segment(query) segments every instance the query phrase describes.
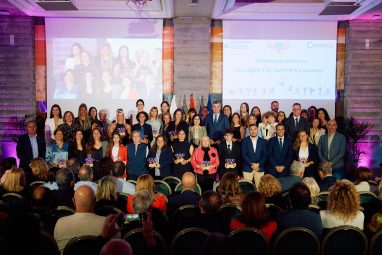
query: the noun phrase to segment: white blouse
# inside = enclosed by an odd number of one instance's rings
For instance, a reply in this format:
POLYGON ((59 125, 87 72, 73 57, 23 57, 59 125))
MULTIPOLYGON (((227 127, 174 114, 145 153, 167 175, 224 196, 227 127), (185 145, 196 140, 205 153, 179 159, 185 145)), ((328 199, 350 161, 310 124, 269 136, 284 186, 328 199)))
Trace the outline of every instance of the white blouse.
POLYGON ((57 126, 55 126, 54 119, 55 118, 47 118, 45 122, 45 138, 48 143, 51 139, 55 139, 54 134, 54 132, 58 126, 59 125, 61 124, 63 124, 63 120, 61 117, 58 121, 58 125, 57 126))

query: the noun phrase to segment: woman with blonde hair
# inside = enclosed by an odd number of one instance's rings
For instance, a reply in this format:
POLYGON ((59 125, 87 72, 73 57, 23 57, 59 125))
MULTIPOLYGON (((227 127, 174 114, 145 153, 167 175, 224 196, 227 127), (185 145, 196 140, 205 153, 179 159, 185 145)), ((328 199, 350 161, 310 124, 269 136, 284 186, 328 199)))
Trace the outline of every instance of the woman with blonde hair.
POLYGON ((224 174, 217 189, 219 189, 217 191, 222 194, 224 203, 233 203, 238 206, 240 206, 240 204, 243 198, 242 194, 236 174, 231 172, 232 173, 228 173, 224 174))
POLYGON ((0 196, 1 196, 6 193, 18 193, 22 195, 26 195, 27 192, 24 188, 26 184, 24 171, 20 168, 12 168, 8 173, 2 186, 0 186, 0 196))
POLYGON ((259 192, 264 195, 267 204, 274 204, 282 208, 286 207, 285 203, 281 195, 281 185, 279 181, 273 176, 269 174, 265 174, 265 175, 261 177, 258 189, 259 192))
MULTIPOLYGON (((167 200, 166 196, 160 193, 155 194, 154 191, 154 180, 152 176, 148 174, 143 174, 138 177, 135 189, 137 195, 140 191, 148 191, 153 199, 152 208, 155 208, 165 213, 167 209, 167 200)), ((134 213, 133 203, 133 199, 135 195, 129 195, 127 201, 127 212, 130 213, 134 213)))
POLYGON ((47 182, 48 180, 48 175, 49 167, 47 163, 46 163, 44 159, 37 157, 39 158, 35 158, 31 159, 30 164, 31 169, 33 174, 32 181, 42 181, 47 182))
POLYGON ((360 198, 358 193, 353 183, 347 180, 338 180, 332 187, 329 194, 328 201, 327 210, 321 210, 320 214, 322 222, 324 228, 332 228, 344 225, 350 225, 358 228, 363 230, 364 222, 364 215, 362 211, 360 211, 360 198))
POLYGON ((101 208, 105 206, 117 206, 117 199, 116 182, 116 178, 112 176, 105 176, 99 180, 96 195, 96 208, 101 208))
POLYGON ((305 169, 304 173, 304 177, 317 177, 317 173, 316 169, 318 161, 318 153, 317 146, 309 142, 308 135, 306 131, 302 130, 298 132, 297 137, 294 143, 293 144, 293 159, 300 162, 304 164, 305 169))
POLYGON ((312 199, 311 203, 313 204, 317 204, 316 199, 317 195, 320 193, 320 189, 315 179, 311 177, 305 177, 304 179, 303 177, 302 183, 303 183, 309 188, 311 195, 311 199, 312 199))

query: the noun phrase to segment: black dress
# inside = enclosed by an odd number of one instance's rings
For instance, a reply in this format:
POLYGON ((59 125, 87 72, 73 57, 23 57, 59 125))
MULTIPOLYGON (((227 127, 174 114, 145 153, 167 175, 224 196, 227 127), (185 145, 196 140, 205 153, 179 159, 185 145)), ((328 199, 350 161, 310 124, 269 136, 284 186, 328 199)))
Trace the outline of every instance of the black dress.
POLYGON ((180 121, 178 125, 175 124, 175 121, 171 121, 169 124, 169 128, 168 126, 166 137, 167 135, 167 144, 170 145, 175 141, 179 139, 174 139, 174 141, 172 141, 170 140, 171 134, 179 134, 177 133, 181 130, 185 130, 184 131, 186 135, 186 138, 184 139, 187 139, 188 131, 188 126, 187 122, 183 121, 180 121))
POLYGON ((241 126, 237 126, 239 127, 232 127, 233 133, 233 138, 235 139, 239 139, 240 141, 241 137, 241 131, 240 133, 241 126))
POLYGON ((121 124, 117 123, 114 132, 116 132, 120 133, 125 132, 125 136, 121 138, 121 143, 125 146, 130 142, 130 138, 128 132, 125 127, 125 124, 121 124))
POLYGON ((83 149, 82 151, 78 150, 76 143, 75 142, 70 144, 69 143, 69 147, 68 151, 69 155, 69 159, 72 158, 77 158, 82 166, 83 162, 84 164, 84 159, 86 155, 85 154, 85 144, 82 145, 83 149))
MULTIPOLYGON (((181 158, 181 157, 185 160, 189 160, 191 156, 189 152, 190 150, 191 144, 186 140, 182 142, 178 140, 177 140, 173 142, 172 147, 174 154, 174 159, 181 158)), ((173 166, 173 176, 175 176, 181 179, 184 173, 186 172, 190 172, 192 171, 192 167, 189 161, 187 164, 183 165, 181 163, 175 164, 173 166)))

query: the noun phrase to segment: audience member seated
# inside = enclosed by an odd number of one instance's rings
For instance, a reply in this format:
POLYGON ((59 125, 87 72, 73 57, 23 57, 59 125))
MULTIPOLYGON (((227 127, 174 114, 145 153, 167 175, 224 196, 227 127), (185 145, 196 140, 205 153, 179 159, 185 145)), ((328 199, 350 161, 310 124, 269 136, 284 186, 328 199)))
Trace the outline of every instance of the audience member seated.
POLYGON ((28 193, 28 189, 24 186, 26 186, 25 175, 23 169, 19 168, 12 168, 8 173, 2 186, 0 186, 0 198, 3 194, 8 193, 17 193, 25 197, 27 197, 28 193))
POLYGON ((262 177, 261 177, 258 189, 259 192, 264 195, 266 203, 269 204, 273 204, 278 206, 281 208, 286 208, 286 205, 283 198, 282 199, 281 190, 281 185, 279 181, 273 176, 269 174, 267 174, 262 177))
POLYGON ((116 182, 116 178, 112 176, 106 176, 99 180, 98 187, 96 193, 96 208, 101 208, 105 206, 117 206, 117 201, 116 182))
POLYGON ((370 184, 367 182, 373 179, 373 175, 371 170, 365 167, 358 167, 355 172, 356 178, 355 183, 355 187, 358 192, 363 192, 365 191, 370 192, 370 184))
POLYGON ((222 197, 220 193, 209 190, 203 193, 200 200, 199 205, 201 212, 200 220, 199 222, 200 226, 199 227, 207 230, 211 232, 224 232, 223 226, 220 214, 220 208, 223 203, 222 197))
POLYGON ((56 181, 58 188, 58 190, 53 190, 52 193, 53 203, 55 207, 58 206, 67 206, 73 208, 74 208, 73 200, 72 200, 74 193, 73 186, 74 188, 74 178, 72 172, 66 169, 61 169, 57 172, 56 177, 56 181))
POLYGON ((48 175, 49 167, 43 158, 35 158, 30 161, 30 167, 32 171, 33 176, 32 176, 30 181, 32 182, 37 181, 41 181, 48 182, 48 175))
POLYGON ((57 222, 54 231, 54 237, 57 243, 59 250, 62 252, 65 246, 72 238, 85 235, 93 235, 97 236, 100 235, 106 217, 99 216, 94 214, 95 199, 95 195, 92 189, 88 186, 84 185, 77 189, 74 195, 74 200, 76 211, 77 212, 73 215, 60 218, 57 222))
POLYGON ((221 194, 223 199, 223 203, 232 203, 238 206, 240 206, 241 202, 243 198, 240 188, 237 175, 236 174, 231 172, 232 173, 228 173, 224 174, 217 189, 219 189, 217 191, 221 194))
POLYGON ((169 198, 167 208, 168 208, 167 213, 170 218, 176 210, 180 207, 184 205, 193 205, 198 206, 200 198, 200 195, 194 191, 196 184, 196 179, 194 174, 190 172, 183 173, 181 185, 183 190, 180 194, 175 194, 171 197, 169 198))
POLYGON ((321 192, 329 191, 329 188, 335 184, 336 180, 336 179, 332 174, 332 167, 330 163, 328 162, 322 161, 324 162, 320 162, 317 169, 321 180, 318 184, 321 192))
MULTIPOLYGON (((74 157, 75 158, 69 158, 66 163, 66 168, 71 171, 74 175, 78 174, 79 170, 81 166, 81 163, 79 159, 74 157)), ((75 178, 77 177, 75 176, 74 176, 75 178)))
POLYGON ((112 173, 113 163, 114 163, 111 158, 110 158, 104 157, 106 158, 103 158, 98 162, 94 164, 93 171, 94 176, 93 181, 96 182, 105 176, 107 176, 111 174, 112 173))
POLYGON ((8 157, 3 160, 0 165, 0 178, 1 176, 0 184, 3 184, 7 175, 11 170, 13 168, 17 168, 17 163, 16 158, 12 157, 8 157))
POLYGON ((311 195, 311 204, 317 204, 316 199, 317 195, 320 193, 320 189, 317 183, 313 177, 306 177, 301 181, 309 188, 311 195))
POLYGON ((42 186, 38 186, 33 190, 31 203, 32 209, 31 211, 34 216, 36 216, 39 222, 41 229, 48 231, 48 232, 53 234, 54 229, 57 219, 48 213, 53 209, 53 206, 51 192, 52 191, 47 188, 42 186))
POLYGON ((56 175, 59 169, 55 168, 51 168, 50 170, 49 168, 47 179, 48 177, 48 182, 43 185, 45 187, 49 188, 51 190, 58 190, 58 188, 56 180, 56 175))
MULTIPOLYGON (((158 209, 164 213, 166 212, 167 208, 167 200, 166 196, 160 193, 156 194, 154 192, 154 181, 151 175, 147 174, 142 174, 144 175, 139 176, 136 186, 136 194, 140 191, 148 191, 151 196, 153 200, 151 207, 154 208, 158 209)), ((130 213, 135 213, 135 211, 133 207, 133 199, 135 195, 129 195, 127 201, 127 212, 130 213)))
POLYGON ((126 182, 124 177, 126 172, 126 167, 124 163, 120 161, 116 161, 113 165, 112 174, 115 178, 116 176, 116 189, 117 193, 124 193, 132 195, 136 194, 135 193, 135 188, 134 184, 131 183, 127 181, 126 182))
POLYGON ((93 182, 93 170, 88 166, 85 165, 81 167, 78 172, 79 182, 75 183, 74 188, 74 190, 76 190, 80 187, 84 185, 87 185, 92 188, 95 193, 97 192, 97 188, 98 186, 97 184, 93 182))
POLYGON ((295 161, 297 160, 293 161, 290 167, 290 175, 286 177, 278 178, 282 188, 282 192, 289 190, 294 184, 301 182, 302 179, 304 175, 304 171, 305 169, 304 164, 299 161, 295 161))
POLYGON ((266 208, 265 197, 261 193, 257 192, 248 192, 245 196, 241 204, 242 211, 238 219, 232 221, 230 225, 230 230, 232 231, 236 229, 247 227, 251 227, 259 229, 264 235, 267 240, 270 240, 273 234, 277 228, 277 223, 272 220, 266 208))
POLYGON ((292 209, 287 209, 283 210, 278 213, 277 218, 278 229, 280 232, 289 228, 294 227, 303 227, 312 230, 319 238, 322 236, 323 228, 321 219, 319 215, 307 209, 311 200, 311 196, 310 192, 308 188, 305 184, 301 183, 296 183, 289 191, 289 195, 292 207, 292 209))
POLYGON ((358 193, 353 183, 347 180, 340 180, 335 183, 331 189, 329 194, 328 201, 328 209, 320 211, 322 222, 324 228, 332 228, 344 225, 350 225, 356 227, 363 230, 364 224, 364 215, 362 211, 360 211, 360 198, 358 193))

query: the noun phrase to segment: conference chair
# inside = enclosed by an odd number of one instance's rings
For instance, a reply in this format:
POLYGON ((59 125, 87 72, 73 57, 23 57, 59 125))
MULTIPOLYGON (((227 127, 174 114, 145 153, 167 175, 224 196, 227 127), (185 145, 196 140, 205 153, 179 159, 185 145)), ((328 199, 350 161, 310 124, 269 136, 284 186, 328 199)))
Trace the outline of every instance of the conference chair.
POLYGON ((72 238, 67 244, 64 248, 63 253, 63 255, 85 255, 83 254, 90 255, 99 255, 100 249, 101 248, 97 240, 97 237, 88 235, 89 236, 83 236, 72 238))
POLYGON ((265 238, 264 234, 258 229, 246 227, 247 228, 242 228, 232 231, 229 235, 230 240, 232 241, 235 247, 236 254, 247 255, 268 255, 268 243, 265 238))
POLYGON ((343 254, 362 255, 366 255, 368 246, 368 241, 366 236, 363 231, 356 227, 350 226, 344 225, 346 226, 342 226, 330 229, 326 234, 322 242, 321 253, 323 255, 334 255, 343 254))
POLYGON ((171 188, 171 192, 173 193, 175 192, 175 188, 180 182, 181 184, 181 180, 178 178, 174 176, 168 176, 162 179, 162 180, 168 184, 171 188))
POLYGON ((375 234, 374 235, 371 239, 370 244, 369 254, 372 255, 381 255, 382 253, 382 230, 381 230, 375 234))
MULTIPOLYGON (((137 228, 130 231, 124 235, 123 239, 127 241, 131 245, 134 252, 134 255, 142 255, 153 254, 153 251, 150 251, 149 247, 147 246, 146 241, 143 235, 143 229, 141 228, 137 228)), ((166 242, 162 235, 155 231, 153 231, 153 233, 154 239, 156 243, 155 250, 155 255, 167 255, 167 247, 166 242)))
POLYGON ((188 228, 181 231, 175 235, 171 243, 171 255, 201 255, 202 253, 203 245, 206 240, 210 234, 210 232, 206 230, 199 228, 188 228))
POLYGON ((227 204, 223 204, 220 208, 220 213, 222 221, 223 226, 227 233, 228 233, 230 229, 230 222, 240 216, 241 210, 239 207, 232 203, 225 203, 227 204))
POLYGON ((165 195, 168 199, 171 196, 172 192, 170 185, 166 182, 162 180, 154 180, 154 187, 155 193, 161 193, 165 195))
MULTIPOLYGON (((200 186, 198 185, 200 184, 196 184, 195 189, 194 187, 194 192, 198 193, 200 196, 202 193, 202 191, 200 186)), ((175 188, 175 192, 180 192, 184 189, 183 188, 181 184, 180 182, 175 188)))
POLYGON ((42 255, 60 255, 59 249, 56 242, 54 238, 49 232, 42 230, 40 232, 39 248, 40 246, 39 254, 42 255))
POLYGON ((273 255, 291 255, 289 254, 298 255, 319 255, 320 246, 320 242, 318 237, 310 230, 305 228, 299 227, 294 227, 285 230, 278 234, 273 245, 273 255))
POLYGON ((186 228, 194 227, 198 227, 198 222, 200 218, 201 213, 200 208, 193 205, 186 205, 179 207, 174 213, 171 219, 172 232, 175 233, 186 228))

